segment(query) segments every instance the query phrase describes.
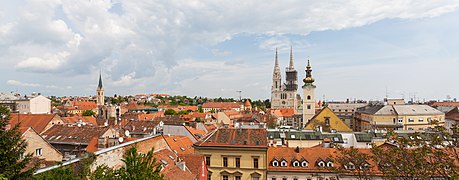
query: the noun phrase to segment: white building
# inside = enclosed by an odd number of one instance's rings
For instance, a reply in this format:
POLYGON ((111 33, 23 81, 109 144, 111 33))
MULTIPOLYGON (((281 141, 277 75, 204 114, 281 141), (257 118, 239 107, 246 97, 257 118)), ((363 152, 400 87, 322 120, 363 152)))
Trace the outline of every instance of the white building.
POLYGON ((22 114, 47 114, 51 113, 51 100, 41 95, 37 95, 39 96, 31 97, 27 97, 22 99, 16 100, 17 108, 18 112, 22 114))

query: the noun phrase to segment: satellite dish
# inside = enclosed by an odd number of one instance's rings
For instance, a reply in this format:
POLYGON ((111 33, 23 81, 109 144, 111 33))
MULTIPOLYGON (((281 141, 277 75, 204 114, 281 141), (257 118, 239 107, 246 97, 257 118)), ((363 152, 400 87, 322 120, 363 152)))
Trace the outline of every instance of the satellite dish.
POLYGON ((123 137, 119 137, 118 140, 121 144, 124 140, 124 138, 123 137))
POLYGON ((81 124, 76 125, 79 127, 81 127, 81 124))
POLYGON ((104 122, 104 126, 107 127, 108 126, 108 122, 104 122))
POLYGON ((127 129, 125 132, 125 136, 128 137, 129 137, 130 133, 127 129))

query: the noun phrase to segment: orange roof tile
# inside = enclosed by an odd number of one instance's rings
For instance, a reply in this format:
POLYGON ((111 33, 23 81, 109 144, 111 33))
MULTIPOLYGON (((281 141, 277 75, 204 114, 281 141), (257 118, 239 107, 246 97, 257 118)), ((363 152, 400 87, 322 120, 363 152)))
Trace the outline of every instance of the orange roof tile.
POLYGON ((73 104, 74 107, 78 107, 78 109, 83 110, 89 110, 97 108, 97 106, 96 102, 92 101, 74 101, 73 104))
POLYGON ((207 133, 203 130, 198 130, 194 128, 189 126, 185 126, 185 127, 195 138, 197 140, 206 135, 207 133))
POLYGON ((172 150, 178 154, 190 154, 194 153, 194 148, 192 147, 193 143, 187 136, 164 136, 164 138, 169 146, 171 150, 172 150))
POLYGON ((222 147, 246 147, 263 148, 267 148, 267 133, 266 129, 251 129, 229 128, 221 128, 206 137, 195 143, 196 146, 200 146, 215 147, 215 146, 222 147))
POLYGON ((237 102, 207 102, 202 105, 202 108, 217 108, 226 109, 230 108, 228 109, 235 108, 240 108, 240 106, 241 104, 237 102))
POLYGON ((86 151, 92 153, 96 152, 97 150, 98 152, 98 137, 93 137, 89 142, 87 148, 86 146, 86 151))
POLYGON ((167 149, 164 149, 154 152, 154 156, 160 164, 161 162, 163 166, 163 168, 160 173, 164 175, 164 179, 174 180, 181 179, 194 179, 197 175, 193 175, 190 171, 181 169, 176 166, 175 163, 178 159, 178 156, 171 151, 167 149))
POLYGON ((21 123, 21 127, 31 127, 33 128, 40 134, 53 119, 56 115, 57 114, 19 114, 15 113, 10 115, 11 119, 10 119, 9 123, 12 127, 16 126, 19 122, 21 123))
POLYGON ((61 119, 65 122, 63 123, 72 124, 82 122, 88 123, 93 125, 97 125, 97 122, 95 117, 89 116, 72 116, 70 117, 61 117, 61 119))
POLYGON ((430 105, 435 107, 442 106, 454 106, 459 107, 459 102, 434 102, 430 105))
POLYGON ((202 178, 207 178, 207 168, 206 168, 204 155, 200 154, 182 154, 178 156, 186 163, 186 165, 194 175, 195 175, 202 178))

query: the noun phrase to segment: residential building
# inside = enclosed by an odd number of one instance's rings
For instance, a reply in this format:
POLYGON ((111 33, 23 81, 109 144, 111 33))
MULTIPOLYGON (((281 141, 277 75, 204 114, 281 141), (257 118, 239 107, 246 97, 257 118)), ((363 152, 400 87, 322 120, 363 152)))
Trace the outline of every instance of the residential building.
POLYGON ((41 134, 45 131, 50 128, 54 125, 60 125, 65 123, 58 114, 22 114, 14 113, 10 115, 11 120, 10 118, 9 124, 11 127, 15 126, 20 123, 21 128, 22 127, 32 127, 37 133, 41 134))
POLYGON ((452 133, 451 129, 454 125, 458 125, 459 123, 459 111, 458 107, 454 107, 454 108, 450 110, 450 111, 445 114, 445 128, 451 133, 452 133))
POLYGON ((290 59, 289 66, 285 69, 286 77, 286 83, 282 83, 281 72, 279 65, 278 58, 278 52, 276 47, 275 64, 274 68, 272 81, 273 81, 271 92, 271 109, 289 108, 294 109, 295 113, 297 112, 299 107, 299 103, 297 102, 302 101, 297 92, 298 86, 297 78, 298 80, 297 72, 294 67, 293 59, 292 48, 290 48, 290 59))
POLYGON ((22 114, 50 114, 51 112, 51 100, 41 95, 34 95, 30 97, 26 96, 20 99, 16 100, 18 112, 22 114))
POLYGON ((5 92, 0 92, 0 106, 5 106, 9 108, 11 112, 16 112, 18 107, 16 104, 16 100, 18 100, 19 99, 18 94, 11 93, 5 92))
MULTIPOLYGON (((63 158, 62 154, 38 134, 37 130, 36 132, 32 127, 20 127, 19 130, 20 131, 22 135, 22 139, 23 139, 27 142, 27 146, 25 152, 25 154, 32 154, 32 157, 52 163, 53 162, 61 162, 63 158)), ((50 163, 45 163, 48 164, 50 163)))
POLYGON ((237 180, 242 179, 250 179, 255 180, 266 179, 266 171, 267 159, 266 155, 268 146, 267 145, 267 133, 266 129, 250 129, 228 128, 221 128, 194 144, 195 154, 200 154, 205 156, 208 170, 208 179, 218 180, 219 179, 233 179, 237 180))
POLYGON ((234 111, 240 111, 243 109, 243 105, 239 102, 207 102, 202 105, 202 108, 204 112, 217 112, 234 111))
POLYGON ((352 129, 353 129, 354 125, 354 113, 357 109, 365 106, 369 104, 361 101, 354 101, 352 102, 348 100, 347 101, 341 102, 327 102, 326 105, 341 119, 352 129))
POLYGON ((336 144, 344 144, 343 137, 340 133, 330 133, 308 130, 294 130, 286 129, 288 130, 282 129, 267 129, 268 137, 268 145, 276 147, 314 147, 323 144, 324 139, 328 139, 332 142, 336 144))
POLYGON ((358 131, 374 129, 383 129, 414 130, 424 130, 433 126, 429 123, 434 120, 443 125, 445 121, 445 114, 438 110, 427 105, 411 104, 398 104, 392 105, 388 104, 386 105, 370 105, 360 108, 356 111, 355 116, 356 125, 354 130, 358 131))
POLYGON ((347 126, 339 117, 335 115, 331 109, 329 107, 325 107, 318 113, 308 122, 306 123, 305 128, 305 129, 312 130, 316 130, 322 132, 322 131, 333 132, 350 132, 353 130, 347 126))

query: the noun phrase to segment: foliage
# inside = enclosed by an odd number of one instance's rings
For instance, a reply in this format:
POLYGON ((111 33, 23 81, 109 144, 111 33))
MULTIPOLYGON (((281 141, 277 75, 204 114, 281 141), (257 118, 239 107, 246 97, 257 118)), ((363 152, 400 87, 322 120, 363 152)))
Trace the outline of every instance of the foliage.
POLYGON ((165 110, 164 114, 167 115, 175 115, 176 113, 176 111, 172 109, 169 109, 165 110))
POLYGON ((198 111, 199 113, 203 113, 204 111, 201 105, 199 106, 198 107, 198 111))
POLYGON ((44 172, 34 176, 34 179, 39 180, 77 180, 81 179, 80 177, 76 176, 74 176, 74 173, 71 167, 62 167, 54 169, 44 172))
POLYGON ((82 115, 85 116, 93 116, 97 114, 93 111, 91 110, 86 110, 84 111, 83 111, 82 115))
POLYGON ((109 167, 105 165, 100 165, 102 166, 98 166, 95 171, 91 174, 90 179, 93 180, 112 180, 116 178, 116 171, 109 167))
POLYGON ((346 174, 355 176, 359 179, 370 179, 371 175, 373 174, 371 168, 373 167, 369 164, 368 160, 369 161, 372 155, 368 154, 362 152, 357 149, 353 148, 345 148, 339 145, 334 145, 335 148, 336 146, 337 151, 336 153, 340 155, 332 158, 332 161, 340 165, 336 167, 332 167, 331 169, 336 171, 337 172, 342 174, 346 174))
POLYGON ((271 114, 269 112, 266 118, 266 123, 269 129, 272 129, 276 128, 277 124, 277 118, 276 118, 271 114))
POLYGON ((86 156, 82 158, 79 162, 75 163, 70 166, 61 167, 53 169, 52 170, 41 173, 34 176, 35 179, 42 180, 75 180, 87 179, 88 176, 91 175, 90 171, 90 167, 92 163, 93 163, 95 159, 95 155, 92 153, 87 153, 86 156))
POLYGON ((34 162, 35 166, 27 169, 25 169, 27 165, 31 164, 32 154, 28 154, 24 155, 26 150, 27 145, 26 140, 22 139, 22 135, 19 129, 20 124, 8 130, 7 129, 8 122, 10 118, 10 110, 4 106, 0 106, 0 170, 0 177, 8 179, 29 179, 32 175, 34 171, 39 164, 34 162))
POLYGON ((125 152, 125 157, 123 161, 126 165, 118 170, 118 174, 120 178, 125 180, 146 179, 152 179, 156 180, 159 179, 163 179, 163 175, 159 173, 161 170, 161 164, 156 161, 158 160, 152 156, 154 151, 153 147, 147 154, 138 153, 136 147, 132 147, 125 152))

